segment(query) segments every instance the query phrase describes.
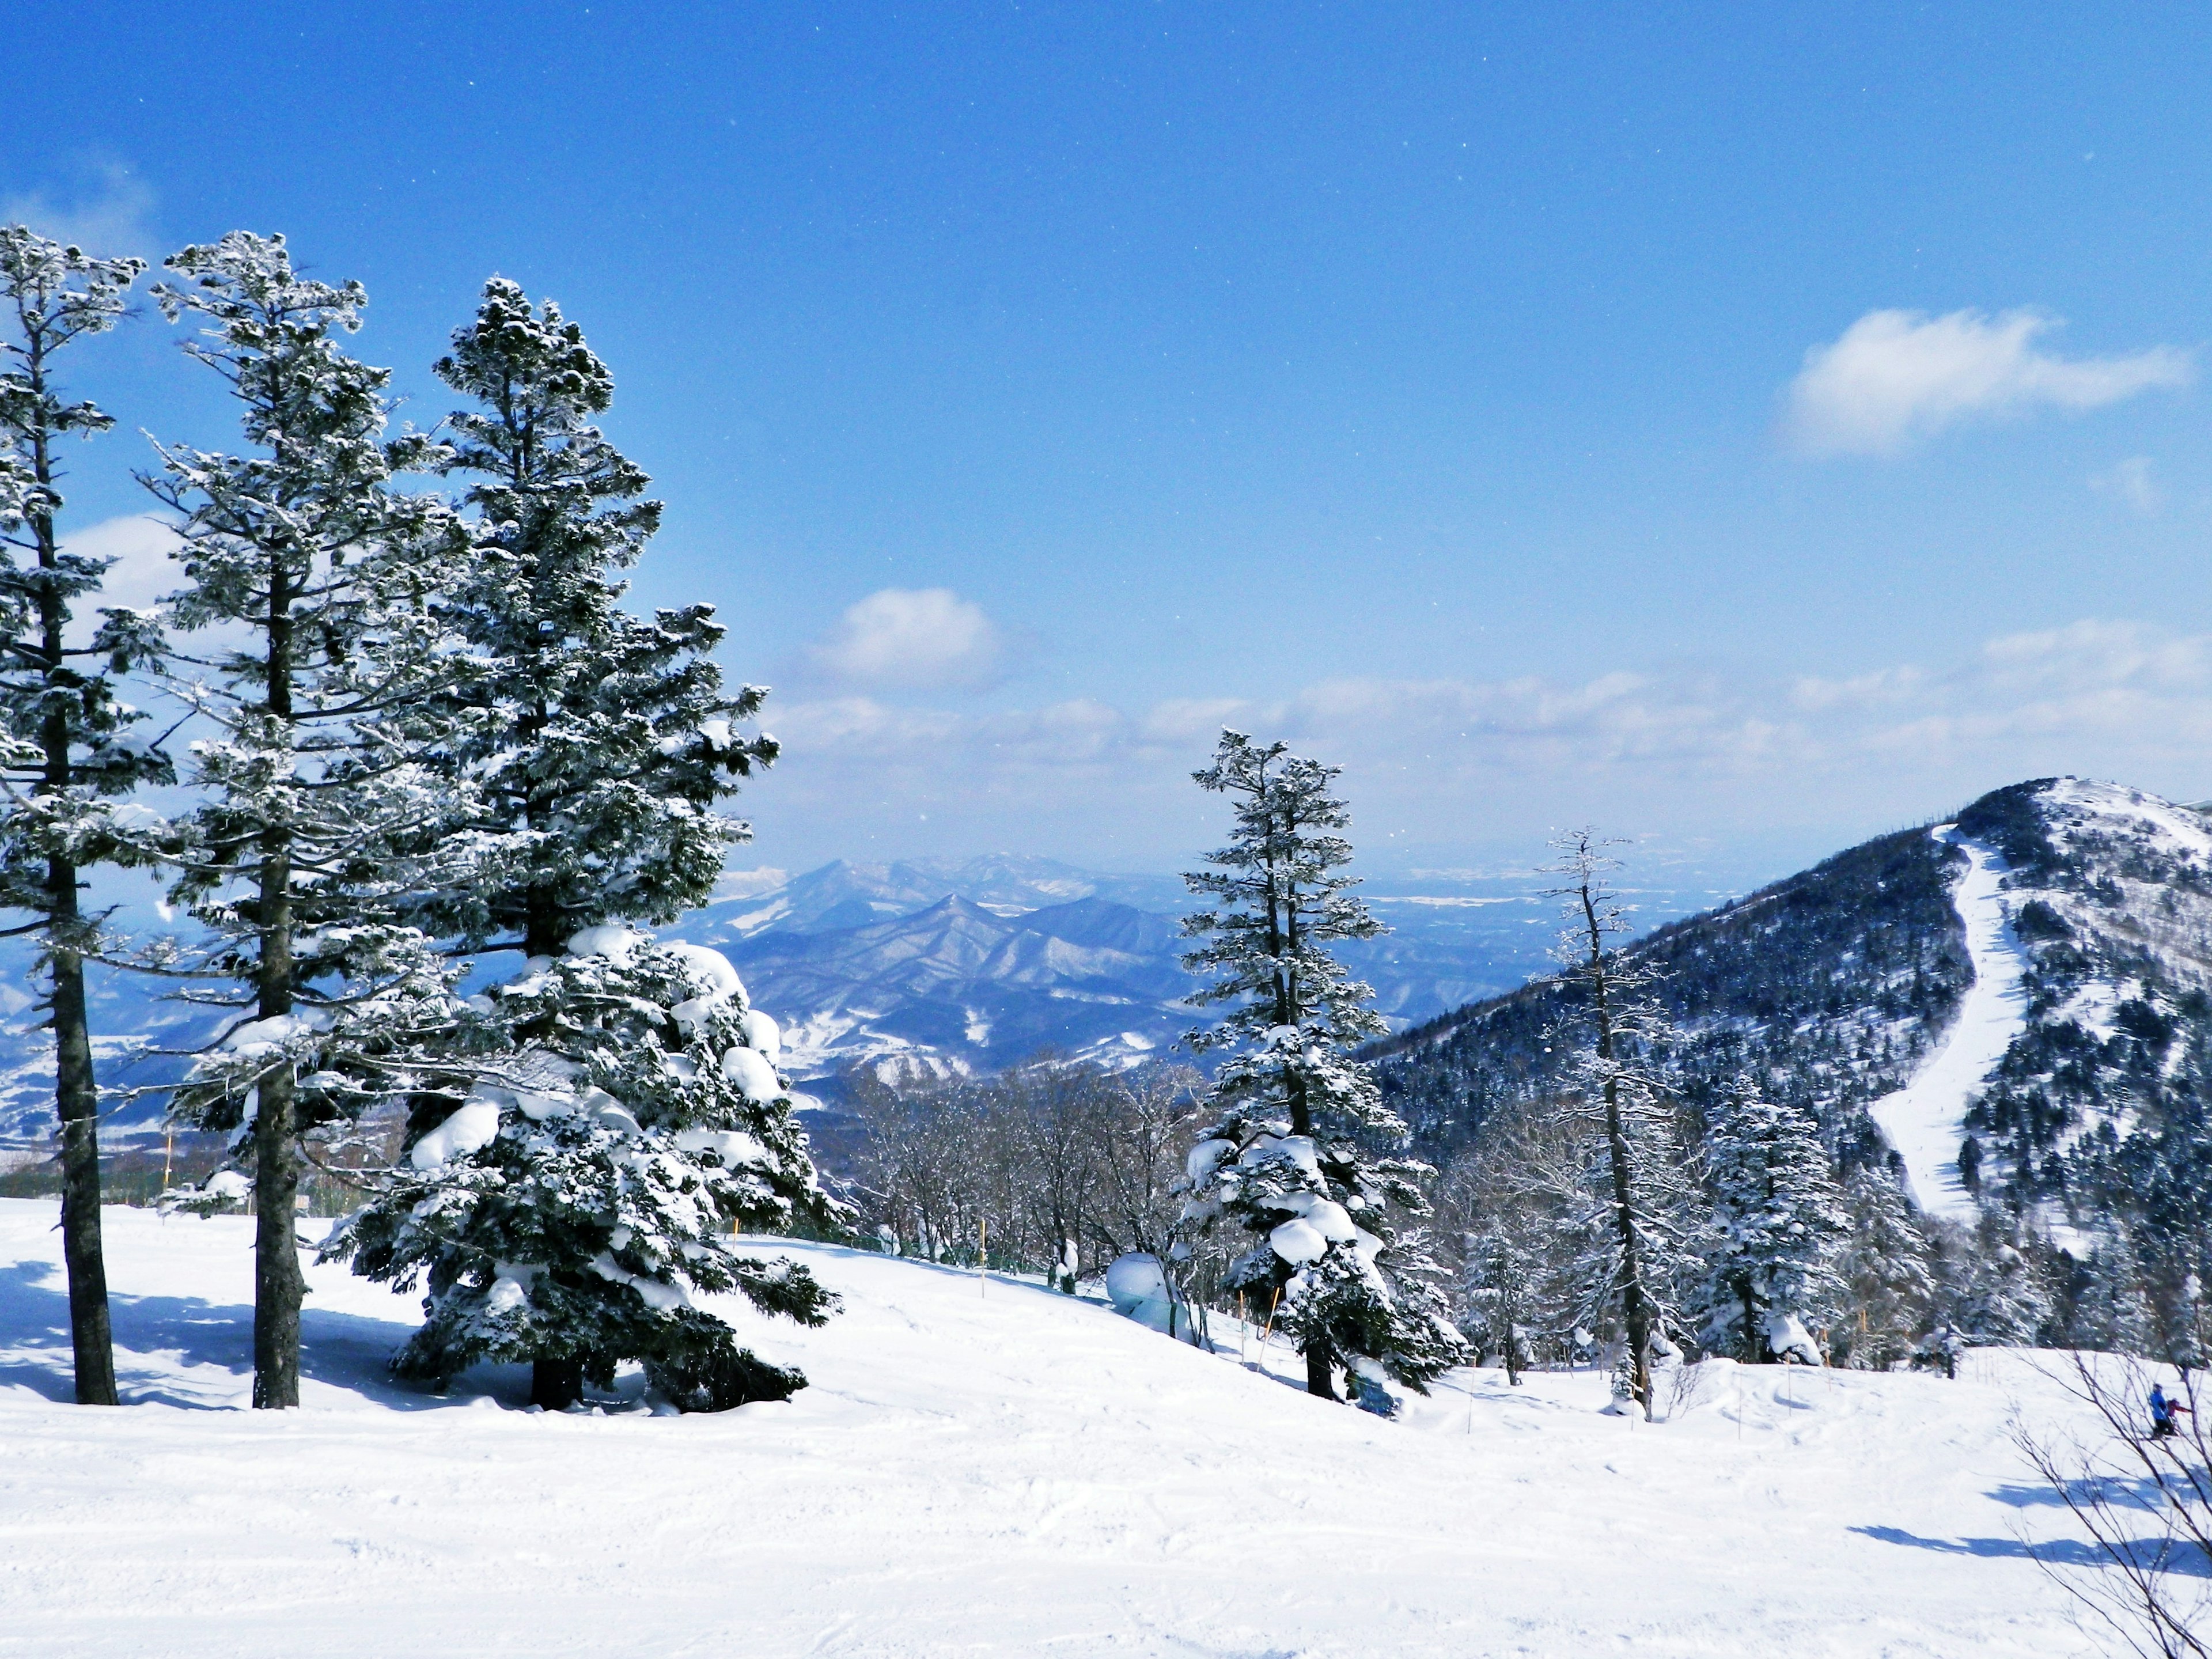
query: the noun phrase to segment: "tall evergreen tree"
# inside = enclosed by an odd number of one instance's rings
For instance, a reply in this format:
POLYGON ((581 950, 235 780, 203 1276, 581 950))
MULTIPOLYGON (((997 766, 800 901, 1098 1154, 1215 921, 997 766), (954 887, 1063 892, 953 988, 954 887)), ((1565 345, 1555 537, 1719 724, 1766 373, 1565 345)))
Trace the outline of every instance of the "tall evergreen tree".
POLYGON ((1650 1363, 1675 1310, 1684 1267, 1680 1247, 1690 1194, 1663 1085, 1655 1061, 1668 1024, 1650 991, 1652 972, 1617 951, 1613 942, 1628 929, 1627 912, 1607 883, 1620 866, 1595 832, 1584 828, 1553 842, 1559 859, 1550 869, 1564 879, 1551 893, 1562 899, 1565 924, 1558 950, 1562 981, 1577 998, 1581 1026, 1570 1072, 1575 1084, 1561 1104, 1565 1116, 1594 1135, 1598 1156, 1589 1172, 1589 1203, 1566 1224, 1580 1244, 1593 1321, 1617 1304, 1626 1340, 1623 1361, 1632 1397, 1651 1421, 1656 1409, 1650 1363))
POLYGON ((40 939, 45 1005, 55 1042, 57 1104, 62 1137, 62 1222, 77 1401, 117 1403, 100 1231, 97 1089, 88 1024, 84 957, 98 947, 98 920, 81 908, 82 871, 122 851, 111 807, 141 783, 169 781, 169 760, 131 728, 145 717, 118 698, 115 678, 149 660, 159 644, 146 618, 117 614, 95 632, 73 628, 75 608, 98 592, 108 561, 63 550, 56 525, 62 508, 60 444, 108 430, 112 418, 88 401, 71 400, 55 379, 57 356, 75 341, 110 330, 124 314, 129 289, 146 266, 137 258, 100 259, 10 224, 0 231, 0 904, 32 917, 12 931, 40 939))
POLYGON ((1844 1289, 1832 1264, 1849 1231, 1837 1187, 1815 1127, 1802 1112, 1764 1099, 1748 1082, 1739 1082, 1723 1097, 1707 1124, 1704 1157, 1713 1202, 1703 1252, 1710 1332, 1734 1331, 1740 1354, 1747 1363, 1762 1363, 1795 1340, 1795 1327, 1824 1324, 1844 1289))
POLYGON ((1336 941, 1374 937, 1382 929, 1349 890, 1346 805, 1329 793, 1337 770, 1224 730, 1212 765, 1194 775, 1202 787, 1232 798, 1237 824, 1231 841, 1185 883, 1218 905, 1184 920, 1185 934, 1206 941, 1183 959, 1206 982, 1191 1000, 1228 1007, 1221 1022, 1188 1035, 1194 1049, 1228 1051, 1208 1090, 1212 1121, 1188 1156, 1186 1222, 1203 1231, 1227 1223, 1256 1241, 1232 1263, 1224 1284, 1261 1305, 1276 1305, 1275 1326, 1290 1333, 1307 1360, 1309 1392, 1333 1399, 1340 1366, 1369 1377, 1376 1367, 1416 1390, 1465 1357, 1465 1345, 1450 1323, 1423 1235, 1393 1226, 1392 1206, 1418 1217, 1428 1208, 1418 1183, 1427 1166, 1403 1158, 1374 1156, 1370 1145, 1402 1146, 1407 1136, 1352 1048, 1385 1030, 1367 986, 1352 980, 1328 948, 1336 941))
POLYGON ((424 839, 462 784, 426 771, 422 759, 454 656, 428 605, 467 550, 457 520, 433 498, 395 488, 397 476, 437 460, 437 447, 416 434, 386 440, 386 374, 347 357, 336 337, 358 328, 364 291, 299 277, 283 239, 237 232, 173 256, 155 295, 167 316, 204 323, 185 349, 230 387, 252 453, 234 455, 170 446, 147 487, 178 515, 185 586, 170 610, 181 630, 220 628, 231 643, 173 655, 172 681, 211 734, 196 742, 194 779, 206 802, 179 825, 174 891, 210 941, 169 970, 236 988, 193 994, 244 1014, 200 1060, 173 1105, 181 1121, 238 1133, 250 1157, 257 1223, 253 1405, 264 1409, 297 1406, 302 1274, 294 1224, 303 1134, 339 1131, 368 1107, 410 1085, 411 1057, 451 1032, 458 1016, 448 962, 400 912, 425 890, 467 885, 471 849, 462 838, 424 839))
POLYGON ((533 1401, 558 1410, 635 1358, 678 1404, 720 1406, 788 1393, 804 1380, 738 1351, 728 1327, 690 1304, 690 1293, 741 1291, 763 1310, 818 1324, 834 1302, 802 1268, 733 1255, 720 1236, 831 1217, 777 1066, 780 1036, 716 952, 653 945, 629 924, 669 920, 709 898, 726 852, 749 831, 714 810, 776 747, 735 729, 760 708, 758 687, 726 693, 710 653, 724 633, 703 604, 640 620, 622 609, 620 571, 637 559, 659 520, 643 475, 591 424, 611 399, 612 379, 574 323, 496 277, 437 372, 474 402, 449 422, 459 440, 448 469, 467 477, 475 538, 472 572, 441 599, 443 617, 470 647, 444 766, 472 781, 470 827, 489 850, 477 885, 424 906, 422 925, 482 957, 520 951, 521 974, 486 991, 470 1048, 449 1054, 415 1099, 403 1167, 330 1249, 372 1278, 428 1285, 427 1324, 398 1360, 404 1372, 439 1378, 483 1358, 532 1362, 533 1401))

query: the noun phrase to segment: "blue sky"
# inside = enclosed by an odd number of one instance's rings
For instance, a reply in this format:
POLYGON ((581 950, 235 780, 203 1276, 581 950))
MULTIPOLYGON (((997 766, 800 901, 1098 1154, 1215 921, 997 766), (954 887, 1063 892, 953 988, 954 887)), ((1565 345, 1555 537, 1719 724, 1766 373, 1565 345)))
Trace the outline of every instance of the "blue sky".
MULTIPOLYGON (((418 421, 446 407, 427 366, 494 270, 561 300, 617 371, 611 431, 654 476, 669 526, 635 586, 642 603, 713 599, 731 626, 731 672, 769 684, 787 758, 746 800, 769 863, 1008 848, 1131 869, 1173 865, 1218 832, 1218 811, 1184 781, 1224 719, 1339 761, 1377 867, 1466 867, 1528 858, 1549 826, 1587 820, 1707 853, 1753 879, 2026 775, 2084 770, 2194 799, 2212 793, 2212 474, 2202 348, 2212 334, 2211 27, 2193 8, 936 5, 388 7, 90 7, 15 89, 0 155, 0 208, 113 249, 158 252, 237 226, 286 232, 304 264, 369 287, 361 355, 392 366, 418 421)), ((227 416, 153 316, 81 356, 78 382, 133 428, 216 444, 227 416)), ((80 526, 132 515, 138 439, 120 435, 77 456, 80 526)), ((143 533, 93 531, 137 557, 143 533)))

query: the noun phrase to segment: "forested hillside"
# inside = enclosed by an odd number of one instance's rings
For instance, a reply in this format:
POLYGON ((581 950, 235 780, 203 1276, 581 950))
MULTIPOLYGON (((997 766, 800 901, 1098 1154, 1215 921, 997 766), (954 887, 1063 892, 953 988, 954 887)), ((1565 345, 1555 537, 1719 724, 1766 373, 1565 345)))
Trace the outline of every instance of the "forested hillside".
MULTIPOLYGON (((2128 1332, 2202 1322, 2199 1290, 2212 1240, 2212 823, 2197 810, 2111 784, 2062 777, 2027 781, 1985 794, 1945 824, 1893 832, 1723 908, 1658 929, 1621 951, 1622 963, 1654 970, 1653 993, 1673 1025, 1647 1059, 1668 1081, 1693 1150, 1722 1097, 1741 1084, 1810 1113, 1842 1178, 1867 1168, 1898 1175, 1928 1219, 1964 1221, 1989 1249, 2023 1251, 2040 1284, 2014 1311, 2047 1336, 2131 1340, 2128 1332), (2069 1326, 2081 1309, 2096 1310, 2098 1331, 2069 1326)), ((1571 1091, 1570 1034, 1586 1017, 1574 981, 1555 977, 1383 1041, 1372 1050, 1384 1090, 1432 1158, 1481 1161, 1491 1139, 1571 1091)))

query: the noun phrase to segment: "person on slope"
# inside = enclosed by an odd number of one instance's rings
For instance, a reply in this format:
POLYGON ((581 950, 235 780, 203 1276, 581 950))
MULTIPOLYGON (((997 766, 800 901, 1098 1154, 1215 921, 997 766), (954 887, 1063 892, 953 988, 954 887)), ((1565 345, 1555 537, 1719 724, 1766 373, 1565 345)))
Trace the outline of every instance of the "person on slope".
POLYGON ((2149 1404, 2153 1420, 2152 1437, 2155 1439, 2171 1437, 2178 1432, 2177 1416, 2191 1415, 2191 1407, 2165 1394, 2161 1384, 2154 1382, 2149 1396, 2149 1404))

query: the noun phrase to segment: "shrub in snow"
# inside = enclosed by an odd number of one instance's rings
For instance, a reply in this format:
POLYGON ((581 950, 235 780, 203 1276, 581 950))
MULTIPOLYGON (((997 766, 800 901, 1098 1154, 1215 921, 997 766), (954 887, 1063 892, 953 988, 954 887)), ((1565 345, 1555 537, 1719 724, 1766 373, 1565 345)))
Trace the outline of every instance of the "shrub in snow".
POLYGON ((1185 881, 1219 907, 1185 919, 1185 933, 1206 941, 1183 959, 1206 982, 1191 1000, 1229 1007, 1220 1024, 1190 1034, 1192 1048, 1229 1051, 1207 1091, 1213 1119, 1188 1157, 1184 1224, 1197 1231, 1234 1230, 1249 1242, 1231 1263, 1224 1284, 1273 1315, 1307 1358, 1309 1390, 1334 1399, 1334 1371, 1367 1359, 1414 1389, 1465 1358, 1465 1344, 1451 1324, 1423 1234, 1395 1226, 1391 1207, 1419 1217, 1429 1207, 1417 1181, 1429 1168, 1409 1159, 1372 1157, 1369 1143, 1405 1144, 1406 1126, 1384 1106, 1367 1067, 1350 1057, 1352 1048, 1385 1030, 1366 986, 1351 980, 1327 948, 1337 939, 1371 938, 1382 930, 1349 890, 1350 844, 1332 832, 1349 822, 1345 804, 1328 793, 1336 770, 1224 730, 1212 766, 1194 775, 1202 787, 1233 798, 1237 828, 1230 844, 1185 881))
POLYGON ((756 1041, 766 1029, 747 1007, 742 985, 717 951, 661 945, 626 929, 595 928, 558 959, 534 959, 521 976, 487 993, 498 1024, 533 1034, 510 1051, 476 1060, 470 1094, 437 1125, 418 1135, 374 1203, 349 1220, 325 1249, 370 1278, 427 1288, 425 1323, 394 1362, 401 1375, 438 1381, 483 1359, 544 1363, 606 1387, 622 1361, 642 1361, 653 1385, 680 1407, 711 1410, 791 1394, 805 1379, 739 1349, 727 1324, 692 1303, 693 1295, 739 1292, 764 1311, 818 1325, 835 1303, 802 1267, 736 1254, 725 1235, 831 1218, 781 1078, 756 1041))

